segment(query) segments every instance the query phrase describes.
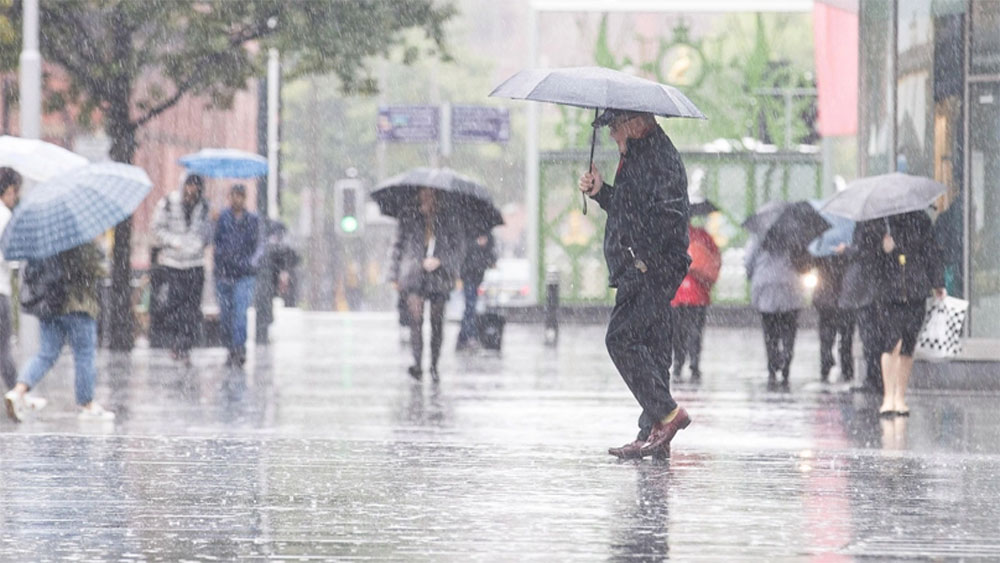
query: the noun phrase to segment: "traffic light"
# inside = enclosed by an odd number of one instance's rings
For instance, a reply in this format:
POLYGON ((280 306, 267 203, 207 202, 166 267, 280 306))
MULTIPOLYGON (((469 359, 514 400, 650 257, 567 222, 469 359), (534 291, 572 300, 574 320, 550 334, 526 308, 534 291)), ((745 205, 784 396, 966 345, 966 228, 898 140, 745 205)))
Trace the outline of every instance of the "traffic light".
POLYGON ((335 223, 338 234, 342 236, 358 236, 363 229, 364 199, 365 195, 363 183, 359 179, 348 178, 336 181, 334 185, 335 205, 335 223))

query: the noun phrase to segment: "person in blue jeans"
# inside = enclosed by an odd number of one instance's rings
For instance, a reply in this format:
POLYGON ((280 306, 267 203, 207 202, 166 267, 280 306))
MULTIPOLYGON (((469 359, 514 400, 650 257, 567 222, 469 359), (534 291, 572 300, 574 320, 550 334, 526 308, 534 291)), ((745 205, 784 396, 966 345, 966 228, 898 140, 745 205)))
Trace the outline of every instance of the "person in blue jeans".
POLYGON ((242 366, 246 357, 247 323, 247 311, 253 300, 257 253, 259 246, 259 222, 256 215, 246 210, 246 186, 237 183, 230 189, 230 207, 221 212, 217 221, 214 238, 214 272, 217 299, 220 309, 220 325, 229 350, 227 365, 242 366))
POLYGON ((65 284, 65 293, 58 314, 40 319, 40 350, 22 372, 15 387, 4 396, 8 415, 15 421, 23 420, 25 413, 33 409, 25 395, 38 384, 58 360, 63 345, 68 341, 73 351, 75 374, 75 399, 80 409, 79 416, 81 420, 114 420, 114 413, 106 410, 94 400, 94 390, 96 378, 97 318, 99 313, 98 286, 104 275, 101 252, 94 243, 88 243, 63 252, 58 256, 65 284))

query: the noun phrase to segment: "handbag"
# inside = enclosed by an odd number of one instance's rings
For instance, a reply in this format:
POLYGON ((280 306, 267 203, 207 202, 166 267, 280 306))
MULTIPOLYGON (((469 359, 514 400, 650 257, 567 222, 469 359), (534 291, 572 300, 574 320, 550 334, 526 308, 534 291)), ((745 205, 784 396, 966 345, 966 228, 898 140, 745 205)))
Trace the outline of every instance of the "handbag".
POLYGON ((923 325, 917 340, 915 355, 923 359, 932 360, 945 360, 957 356, 962 350, 962 332, 968 308, 970 302, 947 295, 944 299, 931 298, 927 300, 927 307, 923 325))

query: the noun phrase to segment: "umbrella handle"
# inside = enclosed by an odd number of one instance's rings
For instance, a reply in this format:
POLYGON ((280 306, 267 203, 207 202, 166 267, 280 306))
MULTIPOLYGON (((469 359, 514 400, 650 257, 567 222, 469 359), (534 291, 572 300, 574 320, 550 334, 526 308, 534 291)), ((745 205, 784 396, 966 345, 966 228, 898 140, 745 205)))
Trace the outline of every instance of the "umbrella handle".
MULTIPOLYGON (((596 139, 597 127, 592 127, 593 130, 592 135, 592 140, 590 150, 590 156, 587 170, 588 174, 593 168, 593 161, 596 139)), ((587 215, 588 209, 586 194, 581 192, 583 207, 582 211, 583 215, 587 215)), ((595 108, 595 120, 598 118, 599 108, 595 108)))

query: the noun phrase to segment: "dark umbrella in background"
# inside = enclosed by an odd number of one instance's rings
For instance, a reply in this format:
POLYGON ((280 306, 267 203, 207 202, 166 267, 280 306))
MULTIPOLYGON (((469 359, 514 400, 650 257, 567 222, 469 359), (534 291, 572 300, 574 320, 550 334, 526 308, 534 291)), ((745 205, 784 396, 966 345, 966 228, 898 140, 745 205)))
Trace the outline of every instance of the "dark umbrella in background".
MULTIPOLYGON (((595 109, 595 122, 601 109, 611 109, 650 113, 664 117, 677 117, 706 119, 705 115, 682 93, 676 88, 607 68, 597 67, 572 67, 555 69, 530 69, 521 71, 502 83, 491 92, 490 96, 557 103, 579 107, 595 109)), ((592 139, 588 172, 592 166, 597 127, 595 123, 592 139)), ((586 196, 583 196, 583 213, 587 212, 586 196)))
POLYGON ((831 224, 807 201, 791 202, 776 201, 765 204, 758 212, 743 222, 744 228, 761 238, 761 248, 771 251, 792 251, 804 249, 815 239, 831 228, 831 224))
POLYGON ((402 213, 415 209, 418 191, 422 188, 430 188, 440 191, 439 200, 442 211, 459 214, 467 228, 488 230, 503 223, 502 215, 493 202, 488 190, 480 183, 449 168, 435 168, 419 167, 392 177, 380 183, 371 194, 371 198, 378 204, 382 215, 399 218, 402 213))

